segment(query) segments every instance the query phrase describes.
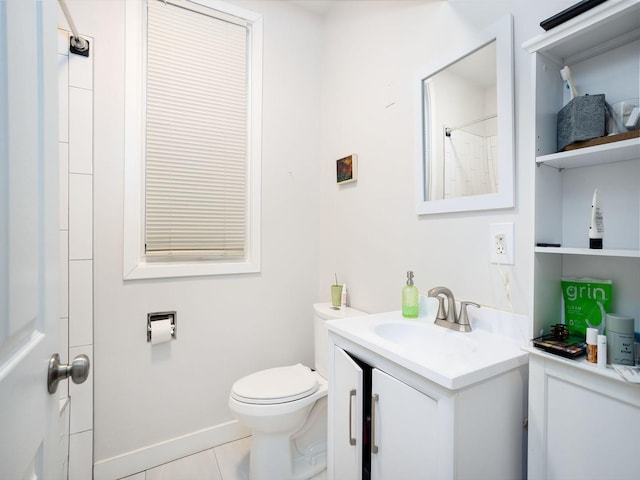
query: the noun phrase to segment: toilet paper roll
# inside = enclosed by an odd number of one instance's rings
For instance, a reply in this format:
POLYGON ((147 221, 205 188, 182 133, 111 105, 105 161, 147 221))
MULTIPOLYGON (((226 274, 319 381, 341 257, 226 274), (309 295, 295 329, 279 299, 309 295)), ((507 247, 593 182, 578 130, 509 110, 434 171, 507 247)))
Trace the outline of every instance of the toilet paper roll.
POLYGON ((151 341, 152 345, 170 342, 172 338, 172 331, 171 320, 166 319, 164 320, 159 320, 151 322, 151 341))

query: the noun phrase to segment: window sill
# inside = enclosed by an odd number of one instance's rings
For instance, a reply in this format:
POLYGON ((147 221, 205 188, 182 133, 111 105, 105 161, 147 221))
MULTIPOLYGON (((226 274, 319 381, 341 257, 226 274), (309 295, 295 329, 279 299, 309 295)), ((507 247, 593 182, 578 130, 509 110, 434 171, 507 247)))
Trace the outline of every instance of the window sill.
POLYGON ((160 262, 156 261, 152 262, 139 261, 133 268, 129 269, 125 267, 125 271, 123 277, 125 281, 134 280, 201 276, 224 275, 254 273, 260 272, 260 265, 259 261, 252 262, 244 261, 240 261, 234 262, 230 261, 220 262, 209 261, 191 262, 160 262))

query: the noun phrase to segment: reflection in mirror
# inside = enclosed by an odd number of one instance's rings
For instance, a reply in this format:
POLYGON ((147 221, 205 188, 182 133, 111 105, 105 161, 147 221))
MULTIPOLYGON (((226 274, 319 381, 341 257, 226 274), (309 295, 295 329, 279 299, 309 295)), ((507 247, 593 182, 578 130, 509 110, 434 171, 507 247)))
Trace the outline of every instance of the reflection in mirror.
POLYGON ((512 207, 513 200, 513 73, 511 21, 510 16, 481 34, 464 49, 425 70, 419 77, 420 99, 420 151, 418 156, 417 193, 417 210, 419 214, 512 207))
POLYGON ((497 155, 497 118, 495 40, 489 44, 423 81, 425 110, 430 112, 430 132, 425 131, 426 142, 424 156, 428 161, 430 171, 429 179, 430 183, 427 189, 428 199, 432 200, 498 192, 497 155), (428 109, 437 104, 437 108, 428 109))

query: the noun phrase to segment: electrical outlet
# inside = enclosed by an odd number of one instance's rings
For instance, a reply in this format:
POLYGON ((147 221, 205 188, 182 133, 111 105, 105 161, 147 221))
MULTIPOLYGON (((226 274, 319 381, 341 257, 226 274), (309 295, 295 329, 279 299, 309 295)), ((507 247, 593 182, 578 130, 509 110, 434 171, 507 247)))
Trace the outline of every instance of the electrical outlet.
POLYGON ((505 265, 514 265, 514 223, 510 223, 494 223, 490 224, 489 240, 490 258, 490 262, 493 263, 505 265))
POLYGON ((506 250, 505 243, 505 235, 501 233, 498 234, 494 236, 494 254, 500 255, 504 255, 506 250))

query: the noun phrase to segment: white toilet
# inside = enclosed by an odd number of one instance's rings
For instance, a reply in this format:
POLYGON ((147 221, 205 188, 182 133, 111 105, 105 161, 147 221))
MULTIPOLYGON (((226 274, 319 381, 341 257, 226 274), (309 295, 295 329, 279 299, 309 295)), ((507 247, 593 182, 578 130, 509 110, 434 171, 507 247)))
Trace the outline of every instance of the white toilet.
POLYGON ((249 375, 240 379, 233 384, 229 399, 229 406, 235 417, 252 430, 253 435, 250 456, 250 480, 301 480, 310 478, 326 469, 327 431, 328 353, 328 331, 325 324, 326 320, 363 315, 363 312, 348 307, 337 310, 332 308, 330 304, 314 304, 315 371, 301 364, 264 370, 249 375))

